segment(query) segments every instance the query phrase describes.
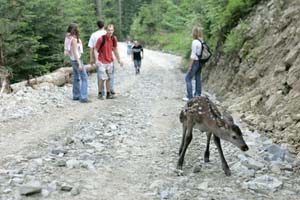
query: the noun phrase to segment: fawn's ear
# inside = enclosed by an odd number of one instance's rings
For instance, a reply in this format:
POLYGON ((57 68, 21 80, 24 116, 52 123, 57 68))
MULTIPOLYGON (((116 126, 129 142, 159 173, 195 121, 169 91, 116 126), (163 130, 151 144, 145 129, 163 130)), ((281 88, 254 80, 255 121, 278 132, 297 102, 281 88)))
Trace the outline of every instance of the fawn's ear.
POLYGON ((234 121, 231 115, 226 111, 224 111, 223 114, 223 119, 227 122, 233 125, 234 123, 234 121))
POLYGON ((221 119, 217 117, 216 118, 216 122, 218 127, 225 127, 226 129, 226 123, 223 123, 225 122, 221 119))

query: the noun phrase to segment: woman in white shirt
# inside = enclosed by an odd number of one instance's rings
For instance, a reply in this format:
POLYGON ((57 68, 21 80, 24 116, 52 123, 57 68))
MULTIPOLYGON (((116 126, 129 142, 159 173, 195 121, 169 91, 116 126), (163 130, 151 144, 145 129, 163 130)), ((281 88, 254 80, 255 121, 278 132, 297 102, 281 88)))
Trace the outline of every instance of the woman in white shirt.
POLYGON ((198 27, 194 27, 192 31, 192 35, 193 39, 191 47, 191 53, 190 60, 188 65, 188 69, 187 73, 185 77, 187 93, 187 96, 182 99, 185 101, 187 101, 193 98, 193 93, 192 80, 195 75, 196 84, 195 89, 195 96, 201 96, 202 88, 201 78, 201 74, 202 64, 199 63, 198 56, 196 55, 200 55, 202 49, 202 45, 200 41, 200 39, 202 36, 201 29, 198 27))
POLYGON ((88 87, 87 74, 83 61, 82 57, 83 51, 82 43, 79 37, 80 36, 78 28, 78 24, 72 23, 68 26, 66 37, 68 42, 67 43, 65 39, 65 50, 69 51, 68 55, 69 54, 71 62, 73 69, 73 100, 78 100, 83 103, 89 102, 88 101, 87 89, 88 87))

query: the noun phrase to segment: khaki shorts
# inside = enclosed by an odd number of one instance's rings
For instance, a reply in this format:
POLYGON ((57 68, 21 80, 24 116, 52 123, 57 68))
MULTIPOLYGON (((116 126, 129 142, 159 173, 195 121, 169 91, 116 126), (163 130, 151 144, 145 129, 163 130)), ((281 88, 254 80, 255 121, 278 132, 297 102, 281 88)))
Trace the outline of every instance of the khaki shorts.
POLYGON ((100 62, 98 63, 97 64, 97 68, 98 66, 97 72, 100 80, 109 80, 111 77, 113 70, 113 62, 112 62, 108 64, 105 64, 100 62))

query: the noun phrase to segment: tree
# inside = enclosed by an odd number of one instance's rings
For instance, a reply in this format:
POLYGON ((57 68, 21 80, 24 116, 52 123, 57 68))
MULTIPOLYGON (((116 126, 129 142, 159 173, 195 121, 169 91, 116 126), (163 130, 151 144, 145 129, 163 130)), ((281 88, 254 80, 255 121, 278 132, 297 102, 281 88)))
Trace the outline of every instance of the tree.
POLYGON ((96 15, 98 18, 102 16, 102 0, 95 0, 96 10, 96 15))

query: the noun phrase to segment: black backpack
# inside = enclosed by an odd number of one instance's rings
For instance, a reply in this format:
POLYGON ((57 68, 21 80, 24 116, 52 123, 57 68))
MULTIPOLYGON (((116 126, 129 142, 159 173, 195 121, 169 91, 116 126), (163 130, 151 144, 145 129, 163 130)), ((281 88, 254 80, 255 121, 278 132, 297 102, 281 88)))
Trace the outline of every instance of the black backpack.
MULTIPOLYGON (((106 41, 106 39, 105 35, 102 35, 102 40, 99 50, 98 48, 98 53, 100 53, 100 51, 104 45, 106 41)), ((113 46, 115 46, 115 40, 114 36, 111 36, 113 42, 113 46)))
POLYGON ((197 55, 199 60, 199 63, 204 64, 209 60, 212 54, 209 47, 206 42, 199 40, 201 39, 197 39, 200 41, 201 45, 201 51, 200 55, 197 55))

